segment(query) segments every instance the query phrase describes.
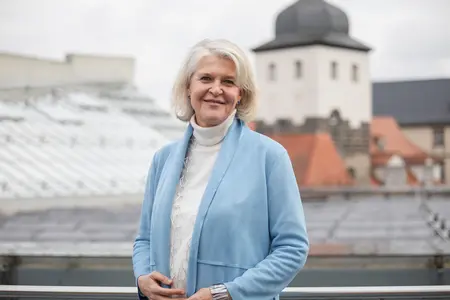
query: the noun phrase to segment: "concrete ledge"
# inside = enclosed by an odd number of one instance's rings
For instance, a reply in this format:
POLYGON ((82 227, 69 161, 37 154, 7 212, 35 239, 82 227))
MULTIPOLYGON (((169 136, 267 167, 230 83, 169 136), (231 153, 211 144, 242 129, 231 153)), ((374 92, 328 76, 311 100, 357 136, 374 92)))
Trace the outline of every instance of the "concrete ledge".
POLYGON ((394 196, 417 196, 419 195, 423 198, 429 198, 433 196, 450 196, 450 186, 440 186, 424 187, 410 186, 388 187, 356 186, 354 187, 324 187, 318 188, 300 187, 301 196, 303 201, 308 201, 327 200, 332 197, 338 197, 346 199, 350 199, 353 197, 381 196, 387 198, 394 196))

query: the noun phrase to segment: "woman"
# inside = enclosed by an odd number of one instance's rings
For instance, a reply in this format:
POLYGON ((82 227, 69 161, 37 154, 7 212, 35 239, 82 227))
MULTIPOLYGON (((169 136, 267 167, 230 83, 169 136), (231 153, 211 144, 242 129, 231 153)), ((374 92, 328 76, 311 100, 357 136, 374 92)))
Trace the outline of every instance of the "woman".
POLYGON ((164 147, 155 154, 150 169, 142 209, 139 231, 134 244, 133 265, 140 298, 158 299, 181 298, 202 300, 211 299, 274 299, 288 285, 305 263, 309 247, 302 205, 296 180, 288 154, 280 144, 249 129, 245 124, 254 114, 256 105, 255 82, 250 63, 243 52, 236 45, 224 40, 204 40, 193 47, 180 71, 173 88, 174 105, 178 118, 189 123, 183 139, 164 147))

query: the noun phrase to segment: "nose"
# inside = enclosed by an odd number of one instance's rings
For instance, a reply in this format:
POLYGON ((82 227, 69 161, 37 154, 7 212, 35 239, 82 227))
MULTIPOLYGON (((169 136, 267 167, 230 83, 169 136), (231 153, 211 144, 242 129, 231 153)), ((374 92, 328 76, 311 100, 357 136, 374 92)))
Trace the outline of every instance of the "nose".
POLYGON ((214 81, 214 82, 210 89, 209 90, 210 93, 215 96, 221 95, 223 92, 221 85, 221 83, 217 81, 214 81))

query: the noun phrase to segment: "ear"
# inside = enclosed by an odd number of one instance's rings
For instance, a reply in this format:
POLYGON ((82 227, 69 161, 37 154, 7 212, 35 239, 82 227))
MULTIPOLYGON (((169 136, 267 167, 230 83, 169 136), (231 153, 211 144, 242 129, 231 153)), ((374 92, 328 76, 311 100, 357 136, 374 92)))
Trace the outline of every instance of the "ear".
POLYGON ((239 102, 242 98, 244 93, 242 89, 239 89, 239 93, 238 100, 239 102))
POLYGON ((244 91, 245 90, 241 89, 239 91, 238 101, 240 102, 244 96, 244 91))

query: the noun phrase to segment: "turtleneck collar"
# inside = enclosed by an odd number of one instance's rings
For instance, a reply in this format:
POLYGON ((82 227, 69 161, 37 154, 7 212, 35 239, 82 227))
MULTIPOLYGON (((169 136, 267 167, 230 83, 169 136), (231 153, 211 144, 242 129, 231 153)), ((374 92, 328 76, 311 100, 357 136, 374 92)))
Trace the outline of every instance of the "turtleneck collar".
POLYGON ((237 110, 234 110, 227 119, 220 124, 216 126, 210 127, 201 127, 196 123, 195 119, 195 115, 192 116, 190 122, 193 128, 193 134, 195 139, 198 144, 205 146, 212 146, 217 144, 221 142, 224 138, 229 128, 233 122, 237 110))

